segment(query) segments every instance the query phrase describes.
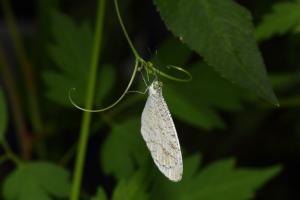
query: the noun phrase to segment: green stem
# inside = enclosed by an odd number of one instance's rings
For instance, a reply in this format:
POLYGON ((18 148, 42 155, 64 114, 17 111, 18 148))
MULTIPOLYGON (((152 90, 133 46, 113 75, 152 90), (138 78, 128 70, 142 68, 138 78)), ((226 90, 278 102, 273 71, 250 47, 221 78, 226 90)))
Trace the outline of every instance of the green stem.
MULTIPOLYGON (((22 41, 20 33, 16 24, 16 21, 12 11, 11 6, 9 0, 1 0, 2 4, 2 8, 4 15, 4 19, 12 38, 17 57, 21 67, 22 72, 24 76, 25 84, 27 95, 31 120, 35 134, 39 137, 41 136, 42 128, 43 127, 41 117, 39 106, 38 98, 34 75, 33 68, 30 62, 26 53, 24 45, 22 41)), ((38 142, 38 146, 42 143, 38 142)))
POLYGON ((186 70, 182 68, 177 66, 171 65, 165 66, 169 69, 175 69, 179 71, 180 72, 184 73, 187 77, 185 78, 180 78, 170 75, 159 70, 152 65, 152 64, 153 63, 147 65, 147 66, 151 71, 152 69, 154 73, 157 73, 161 75, 170 80, 171 80, 179 82, 190 82, 192 80, 192 76, 191 73, 186 70))
MULTIPOLYGON (((87 87, 87 91, 86 102, 85 104, 87 108, 92 108, 95 90, 96 81, 97 77, 97 71, 99 59, 100 48, 102 41, 102 36, 104 19, 105 7, 106 0, 99 0, 98 4, 96 24, 96 27, 94 35, 94 45, 91 59, 91 63, 89 77, 89 81, 87 87)), ((70 200, 78 200, 80 195, 81 184, 84 165, 86 153, 88 139, 90 130, 91 117, 92 113, 88 112, 84 112, 81 126, 79 142, 77 150, 76 160, 71 192, 70 200)))
POLYGON ((123 22, 122 18, 120 14, 118 3, 118 2, 119 1, 115 0, 114 1, 115 6, 118 19, 123 32, 130 47, 134 55, 139 61, 143 61, 143 60, 140 55, 139 55, 132 42, 127 32, 123 22))
POLYGON ((180 67, 171 65, 167 66, 167 68, 172 68, 184 73, 187 75, 187 78, 183 79, 184 78, 178 78, 167 74, 157 69, 153 66, 151 62, 145 62, 141 56, 139 54, 135 48, 128 34, 122 19, 119 8, 117 0, 114 0, 114 2, 118 19, 123 32, 130 47, 137 61, 144 67, 145 67, 147 74, 147 78, 148 76, 149 71, 153 70, 153 71, 158 73, 168 79, 180 82, 188 82, 192 80, 192 75, 186 70, 180 67))

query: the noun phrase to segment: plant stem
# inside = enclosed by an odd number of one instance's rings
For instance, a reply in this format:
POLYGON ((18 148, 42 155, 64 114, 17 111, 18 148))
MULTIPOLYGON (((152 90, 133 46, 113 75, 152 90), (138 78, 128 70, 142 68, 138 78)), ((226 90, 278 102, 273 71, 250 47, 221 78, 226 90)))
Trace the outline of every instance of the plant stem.
MULTIPOLYGON (((100 49, 102 41, 103 24, 104 22, 105 6, 106 0, 99 0, 98 5, 97 13, 96 26, 94 36, 94 44, 92 53, 90 69, 89 76, 89 81, 87 87, 87 91, 86 102, 85 104, 86 108, 91 109, 93 104, 94 95, 97 76, 97 70, 98 66, 100 49)), ((79 142, 77 150, 76 160, 71 192, 71 200, 78 200, 80 195, 81 184, 84 165, 86 153, 88 139, 90 130, 90 126, 91 118, 92 113, 88 112, 84 112, 81 126, 79 142)))
POLYGON ((4 54, 4 51, 0 42, 0 70, 8 95, 10 101, 10 105, 12 110, 12 114, 17 133, 18 140, 20 143, 21 155, 23 159, 29 159, 31 154, 31 140, 25 121, 22 106, 21 108, 20 96, 18 92, 16 83, 14 79, 13 74, 4 54))
POLYGON ((137 60, 138 58, 139 62, 141 60, 143 60, 135 48, 127 32, 121 16, 120 13, 119 9, 118 2, 117 0, 114 0, 115 7, 118 19, 123 32, 130 47, 133 53, 137 60))
POLYGON ((42 129, 42 125, 41 114, 40 112, 38 98, 33 69, 31 64, 26 53, 24 45, 22 41, 20 33, 16 24, 16 21, 13 14, 9 0, 2 0, 2 8, 4 14, 4 18, 10 32, 18 60, 19 61, 24 78, 27 95, 31 120, 35 133, 40 135, 36 136, 41 136, 42 129))

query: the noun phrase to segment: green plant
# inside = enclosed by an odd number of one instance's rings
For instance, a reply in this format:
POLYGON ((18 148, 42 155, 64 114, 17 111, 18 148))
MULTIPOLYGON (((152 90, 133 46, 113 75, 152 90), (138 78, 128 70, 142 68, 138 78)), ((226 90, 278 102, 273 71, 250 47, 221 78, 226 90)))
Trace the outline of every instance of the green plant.
POLYGON ((265 41, 273 36, 291 31, 297 36, 299 18, 297 1, 275 4, 272 14, 267 14, 255 30, 250 12, 244 7, 231 0, 154 0, 154 4, 165 25, 175 37, 169 34, 155 50, 156 54, 148 56, 142 51, 147 47, 138 48, 140 32, 132 29, 137 26, 127 1, 114 2, 114 6, 104 0, 99 0, 96 12, 90 12, 96 2, 89 2, 89 12, 77 13, 72 17, 61 12, 56 1, 37 2, 38 19, 44 21, 39 33, 42 38, 22 38, 9 1, 3 0, 6 23, 10 29, 18 61, 15 74, 2 41, 0 48, 0 70, 4 85, 0 92, 0 142, 3 153, 0 157, 1 171, 0 178, 2 185, 2 197, 6 200, 81 199, 120 200, 168 199, 189 200, 198 199, 235 200, 254 199, 258 190, 283 171, 284 160, 270 160, 268 156, 261 158, 255 153, 275 152, 279 155, 284 154, 284 148, 280 148, 274 132, 274 141, 266 136, 266 132, 279 131, 272 128, 278 124, 285 126, 290 121, 288 131, 294 134, 286 144, 288 148, 297 142, 299 97, 296 91, 299 83, 299 75, 291 70, 279 72, 270 67, 270 82, 266 72, 265 65, 256 41, 265 41), (128 93, 132 89, 144 90, 144 84, 139 80, 139 71, 149 79, 156 75, 164 82, 163 93, 175 120, 183 152, 184 162, 183 180, 178 184, 171 183, 162 176, 154 166, 140 133, 140 118, 146 95, 128 93), (272 88, 278 94, 282 110, 276 111, 279 102, 272 88), (278 112, 287 112, 286 116, 274 115, 278 112), (28 74, 33 77, 33 83, 27 78, 28 74), (39 56, 31 55, 32 48, 39 56), (37 41, 38 45, 31 45, 31 41, 37 41), (15 75, 23 78, 20 82, 15 75), (127 42, 121 41, 124 35, 127 42), (95 17, 88 13, 97 13, 95 17), (82 113, 76 107, 87 112, 82 113), (30 94, 28 99, 24 94, 30 94), (127 71, 131 73, 129 79, 127 71))

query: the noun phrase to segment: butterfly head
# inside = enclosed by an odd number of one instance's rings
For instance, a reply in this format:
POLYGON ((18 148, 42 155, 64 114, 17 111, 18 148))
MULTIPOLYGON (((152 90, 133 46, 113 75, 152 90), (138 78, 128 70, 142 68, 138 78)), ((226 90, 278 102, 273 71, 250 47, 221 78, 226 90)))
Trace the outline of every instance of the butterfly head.
POLYGON ((151 94, 157 94, 161 93, 162 88, 163 84, 162 82, 155 80, 157 81, 153 81, 149 88, 150 95, 151 94))

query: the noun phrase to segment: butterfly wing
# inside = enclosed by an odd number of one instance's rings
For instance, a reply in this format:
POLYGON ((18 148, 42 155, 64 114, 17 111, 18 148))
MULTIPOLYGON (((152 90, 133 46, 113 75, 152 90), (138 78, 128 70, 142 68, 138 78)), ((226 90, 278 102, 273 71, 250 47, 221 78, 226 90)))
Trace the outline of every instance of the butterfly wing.
POLYGON ((179 141, 177 135, 176 129, 170 113, 167 106, 162 94, 154 95, 149 94, 145 107, 142 114, 141 128, 141 132, 144 139, 151 153, 151 155, 155 163, 161 172, 171 180, 173 181, 177 181, 181 180, 182 176, 183 167, 182 162, 182 158, 179 141))

